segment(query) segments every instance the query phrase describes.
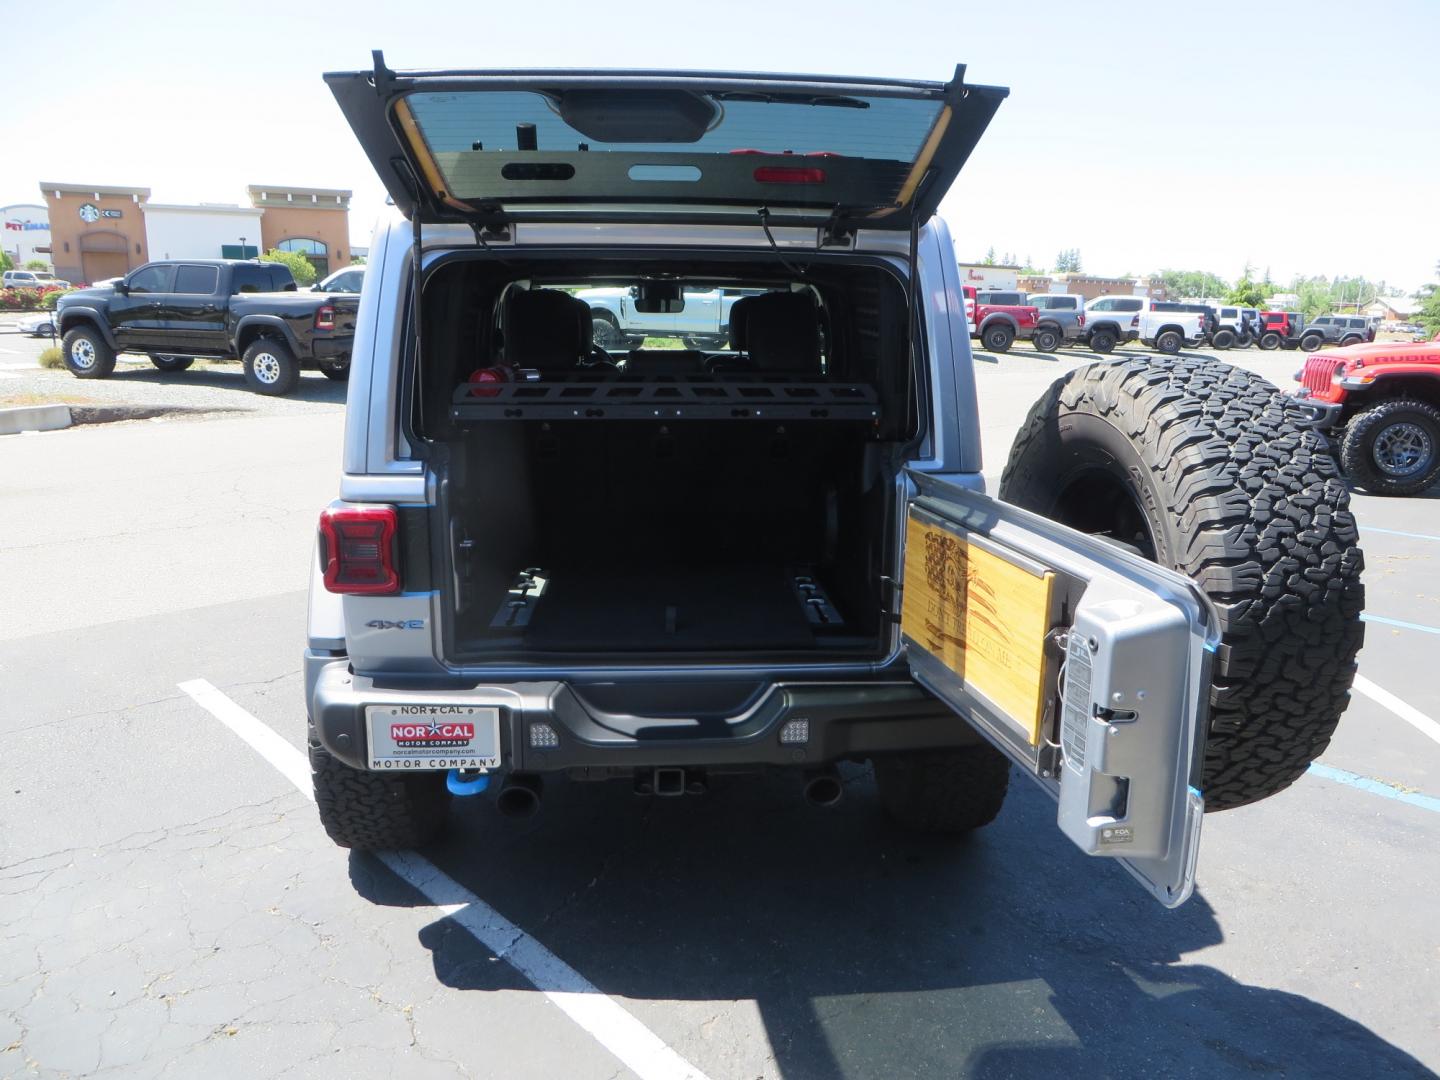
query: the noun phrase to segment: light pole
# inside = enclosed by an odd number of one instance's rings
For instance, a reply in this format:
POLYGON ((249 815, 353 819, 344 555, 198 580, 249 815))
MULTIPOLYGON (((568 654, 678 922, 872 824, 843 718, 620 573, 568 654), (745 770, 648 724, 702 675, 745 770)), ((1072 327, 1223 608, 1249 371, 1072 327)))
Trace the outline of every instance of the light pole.
POLYGON ((246 238, 242 235, 240 238, 240 246, 241 250, 240 257, 243 260, 246 256, 246 238))

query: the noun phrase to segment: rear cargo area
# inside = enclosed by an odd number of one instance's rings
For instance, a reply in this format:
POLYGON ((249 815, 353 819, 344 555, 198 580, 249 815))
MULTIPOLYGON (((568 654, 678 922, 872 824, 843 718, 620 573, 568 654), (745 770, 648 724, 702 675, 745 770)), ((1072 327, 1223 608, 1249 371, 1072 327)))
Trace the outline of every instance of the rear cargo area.
POLYGON ((879 648, 880 570, 893 490, 857 425, 616 422, 595 424, 507 423, 488 424, 457 444, 441 508, 458 558, 455 640, 460 656, 488 653, 724 653, 872 653, 879 648))
POLYGON ((904 289, 875 259, 844 266, 832 257, 793 280, 776 279, 775 263, 683 264, 683 295, 725 296, 718 337, 726 347, 698 351, 684 330, 638 332, 642 346, 604 349, 593 335, 590 285, 617 286, 628 304, 650 284, 680 279, 679 263, 629 267, 618 280, 611 265, 568 262, 515 281, 516 265, 473 260, 437 274, 428 284, 415 439, 425 445, 438 496, 430 526, 433 571, 448 609, 441 637, 446 660, 456 663, 705 663, 800 663, 884 658, 892 635, 890 584, 898 474, 906 441, 914 437, 904 289))

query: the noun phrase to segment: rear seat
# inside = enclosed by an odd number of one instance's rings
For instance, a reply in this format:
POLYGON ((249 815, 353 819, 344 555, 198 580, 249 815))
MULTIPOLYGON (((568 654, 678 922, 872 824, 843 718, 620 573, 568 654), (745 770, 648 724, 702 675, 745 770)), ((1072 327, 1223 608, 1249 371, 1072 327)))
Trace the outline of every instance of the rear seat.
POLYGON ((819 313, 811 294, 800 292, 772 292, 737 300, 731 311, 731 343, 736 355, 713 358, 708 369, 716 373, 748 371, 821 377, 821 359, 819 313))
POLYGON ((515 368, 537 369, 543 374, 560 374, 574 370, 591 355, 593 326, 589 306, 565 292, 547 289, 514 290, 506 300, 505 323, 505 355, 507 363, 515 368))

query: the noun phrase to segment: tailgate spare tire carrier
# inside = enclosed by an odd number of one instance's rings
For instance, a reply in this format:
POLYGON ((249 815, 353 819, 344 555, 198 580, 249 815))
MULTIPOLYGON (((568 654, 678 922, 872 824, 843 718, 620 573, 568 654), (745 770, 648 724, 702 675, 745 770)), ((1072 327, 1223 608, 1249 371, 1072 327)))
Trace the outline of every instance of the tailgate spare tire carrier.
POLYGON ((1238 806, 1273 795, 1295 781, 1325 748, 1346 706, 1362 636, 1362 556, 1349 496, 1328 443, 1275 388, 1258 376, 1226 365, 1176 358, 1091 365, 1059 379, 1032 409, 1015 440, 1001 483, 1000 498, 1114 542, 1196 579, 1220 613, 1222 638, 1213 672, 1210 719, 1202 781, 1207 811, 1238 806))

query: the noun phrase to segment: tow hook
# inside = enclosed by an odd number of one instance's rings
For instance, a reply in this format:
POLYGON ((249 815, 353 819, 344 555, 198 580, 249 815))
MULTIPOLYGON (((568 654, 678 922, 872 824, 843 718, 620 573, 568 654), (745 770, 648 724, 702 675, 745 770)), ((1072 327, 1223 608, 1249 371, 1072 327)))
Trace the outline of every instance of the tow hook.
POLYGON ((463 797, 476 795, 485 791, 489 785, 489 777, 487 773, 476 770, 460 769, 453 769, 448 772, 446 783, 447 788, 452 795, 463 797))

